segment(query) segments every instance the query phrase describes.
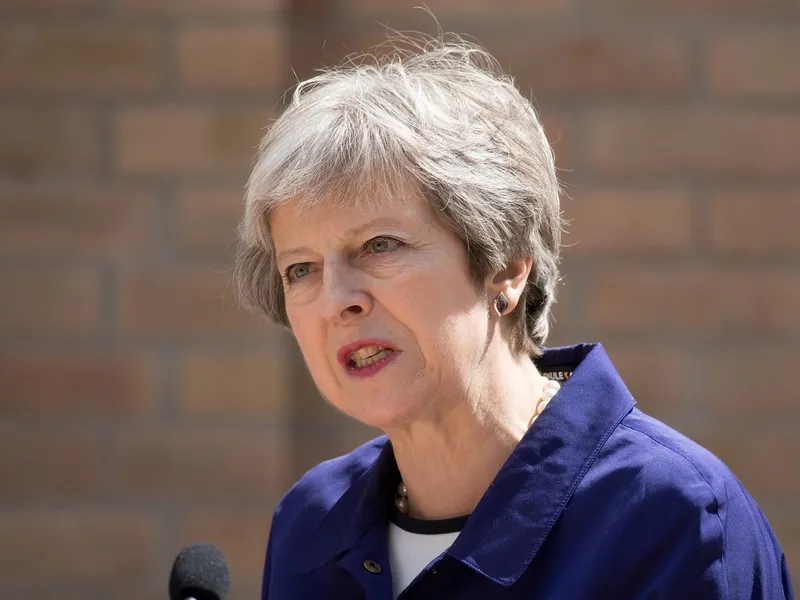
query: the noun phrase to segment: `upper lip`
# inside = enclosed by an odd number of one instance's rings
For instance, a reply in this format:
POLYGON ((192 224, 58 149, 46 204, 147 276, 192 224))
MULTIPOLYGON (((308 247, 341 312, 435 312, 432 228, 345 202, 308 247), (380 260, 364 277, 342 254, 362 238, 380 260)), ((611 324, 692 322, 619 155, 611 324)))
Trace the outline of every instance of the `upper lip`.
POLYGON ((397 351, 397 348, 391 343, 385 340, 370 338, 363 338, 340 347, 337 353, 337 357, 341 365, 347 365, 349 355, 359 349, 370 346, 378 346, 397 351))

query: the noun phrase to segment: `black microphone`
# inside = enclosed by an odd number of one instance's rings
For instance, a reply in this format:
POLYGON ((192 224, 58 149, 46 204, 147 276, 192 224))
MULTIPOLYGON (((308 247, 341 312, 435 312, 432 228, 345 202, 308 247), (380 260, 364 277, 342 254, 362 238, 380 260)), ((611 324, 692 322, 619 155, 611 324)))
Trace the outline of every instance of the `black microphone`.
POLYGON ((203 542, 192 544, 183 549, 174 561, 169 580, 169 595, 171 600, 227 600, 230 583, 230 575, 227 561, 222 552, 210 543, 203 542))

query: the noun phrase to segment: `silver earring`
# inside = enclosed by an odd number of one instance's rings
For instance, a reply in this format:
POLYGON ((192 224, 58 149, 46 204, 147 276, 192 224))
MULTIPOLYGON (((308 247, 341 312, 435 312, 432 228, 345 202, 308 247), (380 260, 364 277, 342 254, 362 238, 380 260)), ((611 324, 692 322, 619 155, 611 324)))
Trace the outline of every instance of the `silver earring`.
POLYGON ((500 293, 495 300, 494 305, 495 310, 501 318, 508 307, 508 301, 502 292, 500 293))

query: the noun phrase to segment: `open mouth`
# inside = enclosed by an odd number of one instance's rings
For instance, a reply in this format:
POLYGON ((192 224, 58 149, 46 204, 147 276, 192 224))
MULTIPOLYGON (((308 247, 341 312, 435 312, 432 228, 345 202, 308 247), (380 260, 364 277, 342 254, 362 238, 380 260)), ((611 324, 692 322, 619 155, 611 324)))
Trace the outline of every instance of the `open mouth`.
POLYGON ((374 345, 361 348, 349 354, 346 363, 348 369, 362 369, 374 365, 391 356, 395 352, 390 348, 374 345))

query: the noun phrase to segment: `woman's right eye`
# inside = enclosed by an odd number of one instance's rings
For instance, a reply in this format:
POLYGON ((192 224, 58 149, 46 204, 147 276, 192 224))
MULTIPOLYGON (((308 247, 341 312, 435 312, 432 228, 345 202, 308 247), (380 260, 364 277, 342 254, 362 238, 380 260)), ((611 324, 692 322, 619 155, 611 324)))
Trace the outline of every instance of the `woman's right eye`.
POLYGON ((307 263, 300 263, 291 265, 286 269, 285 274, 286 281, 293 282, 306 276, 310 271, 310 265, 307 263))

